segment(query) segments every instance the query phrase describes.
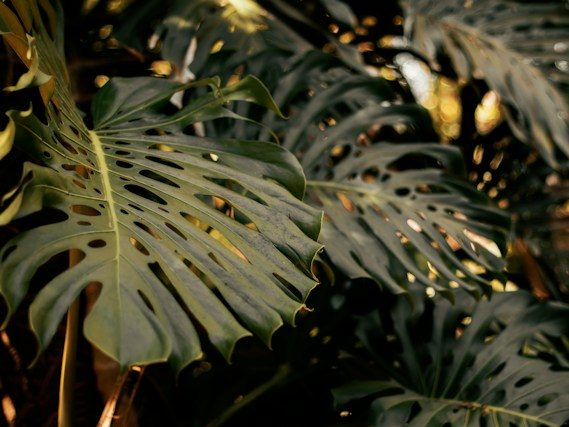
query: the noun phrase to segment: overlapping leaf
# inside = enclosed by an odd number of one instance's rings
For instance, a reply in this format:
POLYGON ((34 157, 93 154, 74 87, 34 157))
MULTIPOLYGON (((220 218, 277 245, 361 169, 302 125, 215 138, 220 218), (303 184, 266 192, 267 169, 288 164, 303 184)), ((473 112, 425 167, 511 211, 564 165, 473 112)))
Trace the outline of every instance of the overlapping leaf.
MULTIPOLYGON (((0 33, 4 38, 7 46, 12 49, 29 69, 21 74, 13 84, 2 89, 6 92, 15 92, 34 87, 39 87, 41 93, 47 97, 52 89, 53 79, 39 68, 39 61, 35 39, 26 33, 25 26, 32 17, 28 17, 21 23, 14 13, 3 3, 0 6, 0 33)), ((17 177, 18 167, 10 164, 10 159, 6 158, 12 151, 16 134, 16 126, 12 116, 16 114, 29 115, 31 110, 22 112, 12 111, 13 106, 5 104, 0 107, 0 114, 5 115, 7 119, 4 129, 0 130, 0 160, 4 169, 14 173, 14 176, 4 180, 0 197, 0 225, 7 225, 16 214, 22 201, 21 186, 17 184, 23 177, 17 177)), ((51 10, 46 10, 47 16, 54 16, 55 12, 51 10)), ((31 9, 26 13, 32 13, 31 9)))
POLYGON ((0 257, 0 289, 12 313, 20 304, 37 269, 57 256, 72 251, 74 262, 41 289, 30 309, 31 323, 42 347, 48 343, 71 302, 89 284, 100 284, 100 296, 85 322, 84 331, 89 340, 124 366, 168 360, 178 370, 201 355, 200 337, 205 335, 228 359, 237 340, 253 332, 267 343, 283 321, 294 323, 294 316, 315 284, 310 271, 312 260, 321 245, 315 242, 320 229, 320 213, 300 202, 305 184, 301 169, 292 155, 274 143, 197 137, 183 132, 193 122, 235 115, 226 106, 236 100, 255 102, 278 112, 264 86, 255 78, 244 78, 240 83, 221 90, 216 78, 193 84, 213 86, 212 92, 193 100, 176 113, 166 113, 171 95, 190 86, 152 78, 112 79, 96 97, 92 107, 95 130, 87 130, 71 100, 59 53, 36 17, 30 30, 37 41, 40 65, 57 77, 54 94, 45 109, 46 123, 35 115, 16 115, 16 145, 38 161, 27 165, 19 218, 48 208, 57 213, 52 222, 21 233, 3 247, 0 257))
POLYGON ((466 78, 476 77, 485 79, 491 88, 497 92, 508 109, 509 122, 517 137, 536 146, 547 161, 554 166, 564 163, 569 153, 569 105, 568 101, 569 67, 569 11, 563 1, 542 1, 520 2, 505 0, 476 0, 468 2, 460 0, 418 0, 405 2, 407 6, 406 32, 421 52, 428 56, 436 67, 443 55, 448 54, 457 73, 466 78))
MULTIPOLYGON (((500 256, 505 253, 505 233, 509 225, 506 217, 466 184, 459 150, 439 145, 428 114, 416 104, 403 104, 400 96, 383 80, 358 71, 352 71, 334 56, 321 53, 304 43, 295 51, 278 43, 282 29, 280 20, 268 16, 268 28, 243 39, 216 26, 217 18, 206 16, 196 35, 198 48, 222 39, 224 43, 219 52, 206 58, 198 55, 191 67, 197 74, 218 73, 226 78, 240 76, 234 71, 240 67, 259 76, 270 85, 277 102, 290 118, 284 121, 265 115, 263 122, 267 128, 276 129, 283 141, 283 145, 299 158, 308 179, 307 201, 326 213, 322 239, 334 264, 352 278, 371 278, 395 293, 405 293, 411 281, 434 287, 450 297, 453 287, 463 286, 476 295, 489 290, 487 282, 474 274, 461 263, 464 258, 473 260, 489 272, 500 271, 503 265, 500 256)), ((206 127, 208 134, 229 135, 245 138, 257 137, 258 127, 221 125, 206 127)), ((243 104, 238 107, 240 114, 248 116, 257 113, 249 105, 243 104)), ((260 139, 269 138, 269 133, 262 129, 260 139)), ((288 29, 287 38, 299 37, 288 29)))
POLYGON ((411 312, 407 301, 400 301, 393 311, 391 321, 381 320, 377 313, 360 321, 359 335, 380 366, 393 379, 388 381, 368 381, 349 384, 333 392, 339 404, 343 404, 352 400, 375 396, 372 406, 372 426, 402 425, 428 427, 443 426, 560 426, 569 419, 569 372, 540 359, 529 351, 536 336, 560 337, 569 331, 569 307, 559 303, 538 303, 530 294, 520 292, 495 294, 490 301, 481 301, 474 304, 470 298, 460 298, 455 306, 441 299, 422 301, 415 312, 411 312))
POLYGON ((409 282, 416 281, 450 295, 452 286, 462 286, 475 294, 485 290, 487 283, 460 263, 463 256, 476 261, 490 271, 499 271, 503 265, 500 256, 505 250, 504 232, 508 226, 507 218, 466 184, 460 152, 455 148, 427 142, 432 137, 428 114, 417 105, 401 103, 385 82, 373 77, 331 69, 322 74, 300 67, 292 70, 275 92, 277 101, 290 106, 280 95, 293 91, 307 91, 313 94, 304 105, 293 105, 293 116, 289 123, 283 124, 284 146, 299 156, 308 178, 308 200, 326 212, 322 238, 332 262, 353 278, 364 277, 375 279, 394 293, 406 292, 409 282), (429 270, 442 280, 429 275, 429 270))

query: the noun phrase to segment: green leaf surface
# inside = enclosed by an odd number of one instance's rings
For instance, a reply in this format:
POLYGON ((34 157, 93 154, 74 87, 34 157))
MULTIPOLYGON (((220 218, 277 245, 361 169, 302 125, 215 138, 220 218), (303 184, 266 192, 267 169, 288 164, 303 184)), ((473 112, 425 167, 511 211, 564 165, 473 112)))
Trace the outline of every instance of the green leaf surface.
MULTIPOLYGON (((402 102, 402 97, 384 80, 348 67, 338 58, 300 44, 291 52, 291 46, 283 47, 279 42, 283 29, 281 20, 270 15, 267 19, 267 29, 243 38, 238 34, 224 33, 215 15, 202 17, 203 22, 196 34, 198 49, 219 40, 225 41, 219 52, 193 64, 191 69, 199 75, 218 74, 228 80, 239 66, 258 76, 269 85, 277 103, 289 119, 282 120, 273 114, 260 113, 250 104, 240 104, 236 110, 241 116, 254 117, 266 126, 262 129, 228 121, 207 126, 207 134, 250 139, 269 139, 268 129, 275 129, 285 147, 298 157, 308 180, 306 199, 313 207, 326 211, 322 239, 331 262, 351 278, 367 278, 375 281, 393 293, 406 293, 412 281, 434 287, 451 298, 454 287, 463 286, 476 296, 490 291, 489 282, 504 266, 501 256, 505 254, 505 237, 509 228, 508 217, 467 184, 460 152, 456 149, 439 145, 428 112, 415 104, 402 102), (463 260, 474 261, 477 270, 489 273, 482 279, 463 264, 463 260)), ((298 9, 280 2, 271 3, 288 10, 282 13, 294 20, 307 18, 293 16, 298 9)), ((300 37, 289 29, 284 33, 290 38, 300 37)))
POLYGON ((206 338, 229 360, 236 341, 253 333, 269 345, 273 332, 285 322, 294 324, 296 314, 315 284, 310 268, 314 257, 321 247, 316 241, 320 230, 321 213, 300 202, 305 186, 302 170, 293 155, 277 145, 264 142, 194 136, 186 124, 205 119, 221 117, 232 101, 252 102, 278 111, 265 87, 255 78, 244 78, 240 84, 221 89, 217 78, 182 86, 154 78, 112 79, 93 101, 94 130, 87 129, 72 102, 58 50, 40 26, 35 33, 40 65, 57 77, 54 94, 46 106, 46 123, 34 115, 13 117, 16 125, 15 145, 37 161, 26 166, 19 217, 45 211, 58 212, 52 221, 20 233, 0 250, 0 290, 9 308, 8 318, 21 303, 38 268, 62 254, 73 253, 74 262, 47 282, 30 307, 30 321, 42 349, 48 344, 72 301, 90 284, 100 284, 101 292, 83 327, 87 339, 124 366, 167 361, 178 370, 202 356, 201 341, 206 338), (168 100, 174 92, 193 86, 213 86, 211 93, 195 97, 176 113, 165 113, 168 100))

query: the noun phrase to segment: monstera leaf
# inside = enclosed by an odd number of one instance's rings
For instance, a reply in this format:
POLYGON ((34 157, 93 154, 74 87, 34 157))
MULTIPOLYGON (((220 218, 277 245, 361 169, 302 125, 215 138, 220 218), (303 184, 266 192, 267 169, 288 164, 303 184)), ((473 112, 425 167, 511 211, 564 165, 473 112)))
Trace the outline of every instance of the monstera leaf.
POLYGON ((491 88, 499 94, 507 109, 509 121, 517 137, 535 145, 550 164, 557 167, 569 154, 569 121, 568 106, 569 60, 569 12, 564 1, 541 1, 519 2, 508 0, 475 0, 471 1, 455 0, 416 0, 404 2, 407 12, 406 33, 420 51, 430 58, 436 68, 444 54, 448 55, 457 73, 466 79, 472 76, 485 78, 491 88))
POLYGON ((16 129, 15 145, 36 160, 26 165, 21 190, 23 195, 18 217, 49 211, 48 223, 23 231, 0 250, 0 289, 11 313, 19 306, 39 268, 61 254, 72 253, 73 264, 56 274, 39 292, 30 309, 31 324, 42 348, 49 342, 69 305, 88 284, 99 284, 101 289, 97 302, 85 320, 84 333, 89 340, 124 366, 168 360, 178 370, 201 355, 200 338, 205 336, 228 359, 237 340, 253 333, 269 344, 274 331, 284 322, 294 323, 295 315, 315 284, 310 271, 312 260, 321 246, 315 241, 319 233, 321 213, 301 203, 305 184, 301 168, 291 154, 274 143, 192 136, 191 123, 228 116, 238 117, 226 107, 233 101, 254 102, 279 112, 263 84, 249 76, 236 85, 221 89, 217 78, 184 85, 153 78, 113 79, 98 93, 92 104, 93 131, 86 127, 72 102, 59 53, 36 13, 29 30, 36 41, 41 69, 55 78, 55 89, 42 114, 12 114, 16 129), (196 86, 212 86, 212 92, 193 99, 173 114, 168 101, 174 93, 196 86))
POLYGON ((298 156, 308 178, 307 201, 326 212, 322 238, 331 261, 351 278, 372 278, 393 293, 404 293, 413 281, 435 288, 450 297, 453 287, 463 286, 475 295, 488 289, 487 282, 470 271, 460 260, 465 257, 473 260, 489 271, 499 271, 502 267, 501 253, 505 252, 504 234, 508 226, 508 219, 465 182, 462 159, 458 149, 431 142, 434 138, 428 114, 416 104, 403 104, 385 81, 370 76, 351 73, 331 58, 313 51, 293 66, 274 91, 276 101, 290 112, 291 120, 277 124, 271 119, 267 122, 283 133, 283 145, 298 156), (306 93, 310 94, 302 103, 298 97, 306 93))
POLYGON ((569 419, 569 372, 536 357, 540 336, 558 337, 569 333, 569 307, 560 303, 538 303, 529 293, 520 292, 495 294, 490 301, 483 301, 473 304, 471 298, 460 298, 455 306, 438 297, 425 301, 419 298, 416 312, 412 311, 407 301, 401 300, 392 312, 392 320, 383 319, 376 313, 360 322, 358 334, 379 365, 392 380, 356 382, 336 390, 334 394, 340 404, 366 397, 373 398, 371 425, 382 426, 398 425, 419 426, 560 426, 569 419))
MULTIPOLYGON (((386 81, 348 68, 340 59, 300 44, 295 52, 277 42, 283 24, 276 18, 268 16, 266 29, 243 39, 231 33, 225 34, 206 17, 196 35, 198 48, 220 38, 225 42, 219 51, 203 60, 197 56, 192 68, 197 74, 214 72, 228 79, 235 78, 235 69, 240 67, 259 76, 269 84, 277 103, 289 117, 287 121, 265 114, 259 114, 251 104, 239 104, 237 112, 248 117, 255 117, 265 125, 265 130, 227 122, 206 124, 207 133, 242 138, 270 138, 269 129, 276 129, 285 147, 298 157, 308 178, 307 203, 326 212, 322 239, 332 263, 351 278, 370 278, 394 293, 406 293, 411 281, 433 287, 450 297, 454 288, 463 286, 476 296, 489 290, 488 278, 479 277, 463 264, 464 259, 474 260, 477 271, 486 270, 490 275, 503 269, 501 255, 505 253, 505 235, 509 226, 508 218, 466 183, 461 156, 456 148, 439 145, 428 113, 416 104, 403 104, 400 95, 386 81)), ((298 37, 287 32, 287 37, 298 37)))

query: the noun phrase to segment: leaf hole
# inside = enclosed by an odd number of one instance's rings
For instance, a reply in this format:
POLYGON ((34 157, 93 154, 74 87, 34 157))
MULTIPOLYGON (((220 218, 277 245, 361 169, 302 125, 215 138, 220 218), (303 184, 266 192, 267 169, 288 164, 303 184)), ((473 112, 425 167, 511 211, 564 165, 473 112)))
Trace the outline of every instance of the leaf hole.
POLYGON ((154 312, 154 309, 150 301, 146 295, 140 290, 137 290, 137 293, 140 298, 150 311, 154 312))
POLYGON ((104 240, 100 239, 95 239, 97 240, 93 240, 88 243, 88 246, 92 248, 101 248, 106 246, 107 244, 104 240))
POLYGON ((146 256, 150 255, 149 251, 136 239, 134 237, 130 237, 129 240, 132 246, 136 249, 141 253, 146 256))
POLYGON ((82 189, 86 189, 86 185, 80 181, 76 180, 73 180, 73 183, 78 187, 82 189))
POLYGON ((166 227, 167 227, 172 231, 178 235, 180 237, 185 240, 187 240, 186 236, 176 227, 170 223, 169 222, 165 222, 166 227))
POLYGON ((209 161, 216 162, 219 160, 219 156, 217 154, 211 153, 204 153, 201 157, 209 161))
POLYGON ((116 165, 121 168, 129 169, 133 167, 133 164, 130 163, 125 161, 119 160, 115 162, 116 165))
POLYGON ((229 239, 215 228, 211 228, 210 233, 209 231, 210 236, 222 244, 225 248, 229 249, 232 253, 242 260, 250 264, 250 262, 242 251, 237 248, 229 239))
POLYGON ((153 192, 145 188, 138 185, 132 184, 128 184, 124 186, 126 190, 138 196, 154 202, 163 205, 167 205, 167 202, 162 198, 153 192))
POLYGON ((135 225, 153 237, 157 239, 161 239, 161 237, 157 234, 155 230, 152 229, 146 225, 140 222, 136 221, 134 221, 134 225, 135 225))
POLYGON ((337 198, 340 202, 345 210, 349 212, 354 212, 355 210, 355 204, 344 194, 346 193, 338 192, 337 191, 336 196, 337 198))
POLYGON ((524 386, 528 384, 534 380, 534 378, 530 377, 525 377, 519 380, 515 383, 515 387, 519 388, 524 386))
POLYGON ((148 149, 152 150, 156 150, 160 151, 167 152, 181 153, 181 151, 177 150, 170 146, 169 145, 160 143, 161 144, 153 144, 148 147, 148 149))
POLYGON ((409 410, 407 419, 405 425, 407 425, 411 423, 413 419, 417 417, 417 416, 421 411, 421 407, 419 403, 418 402, 414 402, 409 410))
POLYGON ((71 131, 76 135, 74 136, 80 136, 80 132, 79 131, 75 126, 71 125, 69 127, 71 131))
POLYGON ((9 256, 11 254, 17 249, 17 245, 13 245, 6 249, 2 255, 2 262, 4 262, 9 256))
POLYGON ((157 163, 174 168, 179 170, 183 170, 185 169, 181 166, 173 162, 154 156, 146 156, 146 160, 147 159, 153 162, 157 163))
POLYGON ((420 233, 422 232, 422 228, 415 220, 411 219, 407 219, 407 225, 414 231, 420 233))
POLYGON ((90 206, 84 205, 72 205, 70 208, 71 211, 78 214, 88 216, 100 216, 101 212, 98 210, 90 206))
POLYGON ((67 141, 63 135, 59 133, 55 133, 54 136, 58 143, 59 142, 61 146, 63 146, 65 150, 72 154, 79 154, 77 150, 67 141))
POLYGON ((379 168, 378 168, 374 166, 367 169, 362 173, 362 180, 367 183, 374 183, 377 179, 378 178, 380 173, 379 168))
POLYGON ((210 252, 209 251, 208 256, 209 258, 213 260, 216 264, 223 268, 225 267, 219 262, 219 261, 215 255, 214 253, 210 252))
POLYGON ((539 407, 544 406, 550 403, 559 397, 559 393, 550 393, 543 396, 538 399, 537 404, 539 407))
POLYGON ((146 177, 159 182, 166 184, 175 188, 180 188, 180 186, 174 182, 167 178, 159 174, 149 170, 140 170, 139 174, 146 177))

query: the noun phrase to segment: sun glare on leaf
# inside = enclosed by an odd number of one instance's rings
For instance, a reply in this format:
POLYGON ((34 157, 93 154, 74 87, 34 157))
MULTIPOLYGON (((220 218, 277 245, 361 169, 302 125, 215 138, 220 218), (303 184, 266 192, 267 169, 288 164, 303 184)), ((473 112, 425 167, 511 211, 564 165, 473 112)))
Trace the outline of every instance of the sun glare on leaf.
POLYGON ((223 17, 232 25, 248 33, 253 33, 263 27, 263 18, 265 14, 264 10, 254 1, 250 0, 219 0, 218 2, 219 6, 224 8, 223 17))

